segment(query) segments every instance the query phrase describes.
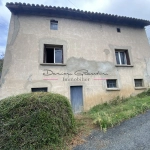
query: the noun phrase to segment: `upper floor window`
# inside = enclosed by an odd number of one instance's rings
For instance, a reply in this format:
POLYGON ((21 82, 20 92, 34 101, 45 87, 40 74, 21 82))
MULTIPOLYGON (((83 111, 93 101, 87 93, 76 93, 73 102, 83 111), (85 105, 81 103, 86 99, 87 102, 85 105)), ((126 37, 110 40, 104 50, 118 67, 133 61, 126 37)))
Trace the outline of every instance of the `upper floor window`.
POLYGON ((121 29, 119 28, 117 28, 117 32, 121 32, 121 29))
POLYGON ((60 46, 54 45, 44 45, 44 63, 55 63, 53 64, 58 63, 63 63, 63 46, 58 45, 60 46))
POLYGON ((50 20, 50 29, 53 30, 58 30, 58 21, 54 20, 50 20))
POLYGON ((118 65, 130 65, 130 60, 128 50, 115 50, 116 62, 118 65))

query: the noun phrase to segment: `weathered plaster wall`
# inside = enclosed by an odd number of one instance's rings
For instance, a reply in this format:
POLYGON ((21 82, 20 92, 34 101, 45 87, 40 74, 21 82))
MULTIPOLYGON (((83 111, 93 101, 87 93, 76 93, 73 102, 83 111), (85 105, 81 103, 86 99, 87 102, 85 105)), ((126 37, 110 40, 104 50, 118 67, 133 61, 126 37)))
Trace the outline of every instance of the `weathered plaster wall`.
MULTIPOLYGON (((127 96, 134 95, 143 90, 134 90, 134 78, 140 78, 144 79, 144 84, 148 89, 150 81, 150 49, 144 29, 139 29, 121 26, 121 33, 116 33, 116 25, 111 25, 75 20, 58 18, 54 18, 30 16, 18 16, 12 15, 11 19, 9 32, 4 65, 1 82, 0 99, 8 96, 26 92, 31 92, 31 87, 48 87, 48 91, 57 92, 66 96, 70 99, 70 85, 83 85, 84 103, 84 111, 95 105, 109 100, 119 95, 122 96, 127 96), (43 48, 44 44, 50 44, 63 45, 65 66, 45 66, 41 65, 43 57, 43 48), (98 76, 94 75, 84 76, 84 78, 88 78, 90 81, 63 81, 63 77, 69 77, 66 75, 59 75, 44 76, 43 74, 45 69, 53 70, 53 72, 61 73, 72 72, 72 73, 77 70, 84 69, 88 70, 88 72, 99 72, 104 74, 98 76), (128 49, 133 67, 116 67, 115 64, 116 64, 114 50, 115 48, 128 49), (102 78, 117 79, 120 90, 116 91, 106 91, 106 80, 94 80, 94 78, 102 78), (58 20, 58 30, 50 30, 50 19, 54 19, 58 20), (56 78, 59 80, 43 80, 47 78, 56 78)), ((72 74, 71 78, 76 76, 72 74)))

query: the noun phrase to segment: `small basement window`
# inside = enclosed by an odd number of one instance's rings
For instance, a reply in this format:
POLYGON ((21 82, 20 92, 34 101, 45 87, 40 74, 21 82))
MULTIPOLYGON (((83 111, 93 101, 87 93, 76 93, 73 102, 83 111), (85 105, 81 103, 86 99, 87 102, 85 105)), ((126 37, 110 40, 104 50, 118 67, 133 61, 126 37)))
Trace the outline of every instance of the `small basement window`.
POLYGON ((50 20, 50 29, 53 30, 58 30, 58 21, 54 20, 50 20))
POLYGON ((34 92, 47 92, 48 90, 48 88, 47 87, 44 87, 40 88, 31 88, 31 91, 34 92))
POLYGON ((134 79, 135 85, 135 87, 143 87, 143 79, 134 79))
POLYGON ((130 65, 130 60, 128 50, 115 50, 116 61, 117 65, 130 65))
POLYGON ((117 88, 117 80, 115 79, 108 79, 107 82, 107 88, 117 88))
POLYGON ((117 32, 121 32, 121 29, 119 28, 117 28, 117 32))
POLYGON ((44 45, 44 59, 43 63, 55 63, 53 64, 57 63, 61 63, 62 65, 63 61, 63 46, 51 45, 44 45))

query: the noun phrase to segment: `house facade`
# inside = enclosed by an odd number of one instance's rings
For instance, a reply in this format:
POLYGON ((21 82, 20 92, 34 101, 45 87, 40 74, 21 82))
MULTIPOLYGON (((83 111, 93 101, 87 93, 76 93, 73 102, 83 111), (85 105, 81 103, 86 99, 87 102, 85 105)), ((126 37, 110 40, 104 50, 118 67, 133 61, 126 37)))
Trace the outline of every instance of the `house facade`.
POLYGON ((59 93, 69 98, 72 106, 75 113, 88 110, 95 105, 111 100, 117 96, 123 97, 127 97, 135 95, 150 87, 150 46, 149 46, 144 27, 150 25, 149 21, 138 19, 105 14, 88 12, 72 9, 39 5, 35 5, 16 3, 7 3, 6 6, 12 13, 11 17, 7 44, 3 69, 2 73, 0 93, 0 99, 10 96, 25 93, 41 91, 54 92, 59 93))

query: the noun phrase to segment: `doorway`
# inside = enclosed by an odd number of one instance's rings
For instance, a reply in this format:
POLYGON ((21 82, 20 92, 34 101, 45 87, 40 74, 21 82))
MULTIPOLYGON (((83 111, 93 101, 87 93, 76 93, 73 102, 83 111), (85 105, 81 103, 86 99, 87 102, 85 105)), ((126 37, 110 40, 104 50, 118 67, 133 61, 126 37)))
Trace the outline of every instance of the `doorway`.
POLYGON ((75 114, 79 113, 83 111, 83 91, 82 86, 71 86, 70 89, 71 99, 71 103, 74 114, 75 114))

